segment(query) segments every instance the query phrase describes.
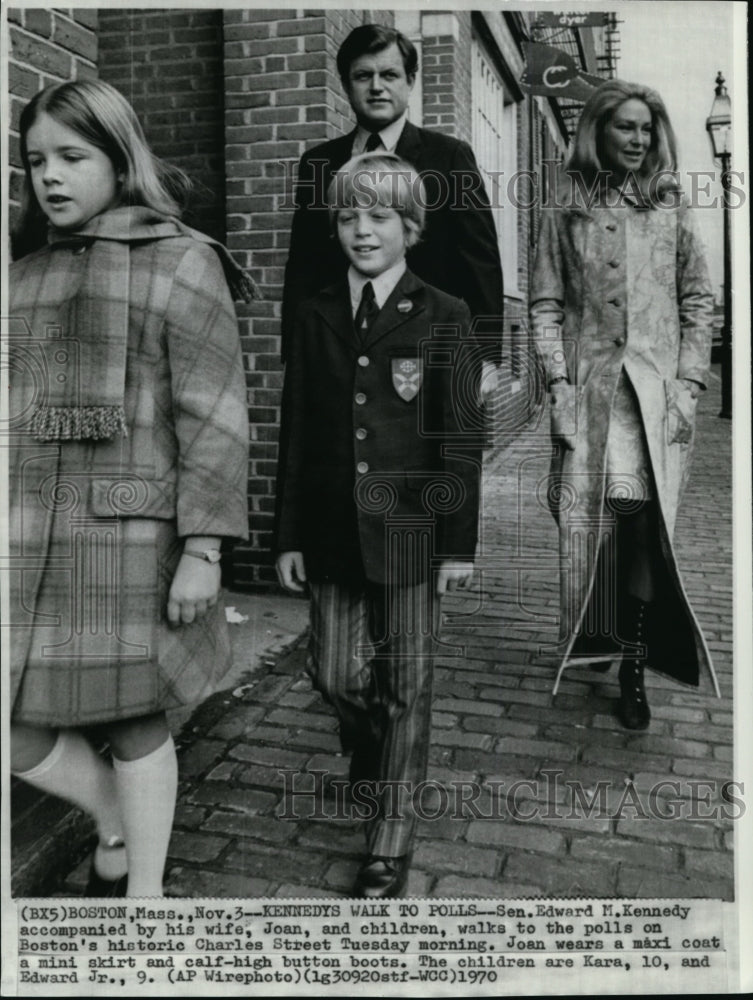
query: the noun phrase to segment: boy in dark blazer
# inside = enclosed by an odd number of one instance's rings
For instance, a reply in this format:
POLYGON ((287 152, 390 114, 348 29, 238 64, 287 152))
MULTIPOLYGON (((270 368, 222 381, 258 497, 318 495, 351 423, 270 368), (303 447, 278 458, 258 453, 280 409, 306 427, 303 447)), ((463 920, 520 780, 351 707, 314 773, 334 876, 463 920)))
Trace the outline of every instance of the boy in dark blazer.
POLYGON ((410 40, 396 29, 368 23, 353 30, 341 45, 337 58, 338 72, 358 125, 351 132, 308 150, 300 160, 290 247, 285 276, 282 310, 282 357, 286 360, 297 306, 347 270, 348 261, 337 242, 330 238, 325 198, 332 176, 353 156, 371 150, 394 152, 417 170, 424 183, 426 216, 424 239, 407 251, 408 266, 420 279, 466 302, 483 344, 483 357, 487 364, 498 364, 501 359, 504 294, 498 238, 484 185, 471 147, 463 141, 437 131, 416 127, 405 116, 418 69, 417 51, 410 40))
POLYGON ((277 492, 277 572, 283 587, 298 592, 307 582, 311 599, 310 669, 314 682, 338 712, 343 750, 351 755, 351 782, 363 792, 363 782, 371 782, 373 814, 367 823, 367 856, 356 878, 355 896, 379 898, 401 895, 408 875, 421 783, 425 781, 430 737, 432 665, 441 594, 470 582, 477 538, 481 446, 474 435, 475 364, 466 334, 470 316, 466 305, 423 282, 406 269, 405 250, 419 239, 423 218, 421 181, 411 166, 392 154, 374 154, 353 157, 333 179, 329 194, 333 230, 350 264, 346 276, 299 307, 291 343, 283 393, 280 465, 277 492))

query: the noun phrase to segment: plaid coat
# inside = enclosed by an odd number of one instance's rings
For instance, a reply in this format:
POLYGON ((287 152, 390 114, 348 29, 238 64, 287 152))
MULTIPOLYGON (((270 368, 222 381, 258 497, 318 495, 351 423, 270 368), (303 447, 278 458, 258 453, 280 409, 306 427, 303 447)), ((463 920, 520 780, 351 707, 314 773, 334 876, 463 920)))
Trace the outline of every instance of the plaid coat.
MULTIPOLYGON (((566 656, 592 651, 586 644, 586 622, 615 620, 597 612, 593 602, 609 593, 610 582, 597 576, 598 545, 614 526, 604 504, 606 486, 620 484, 619 495, 626 501, 644 498, 637 452, 648 461, 661 535, 655 542, 665 561, 668 584, 655 602, 654 666, 683 682, 698 685, 700 668, 712 670, 708 649, 685 592, 672 543, 678 507, 686 484, 693 442, 696 404, 683 378, 706 385, 710 354, 712 297, 703 250, 690 211, 679 199, 675 206, 643 211, 627 205, 597 207, 586 213, 555 209, 544 212, 531 288, 531 310, 534 333, 549 379, 564 374, 571 385, 558 387, 553 394, 552 425, 556 444, 548 493, 560 533, 561 639, 566 656), (629 379, 637 400, 626 421, 625 374, 629 379), (633 450, 624 443, 630 425, 636 438, 633 450)), ((594 656, 612 651, 613 635, 600 637, 594 656)))
POLYGON ((171 238, 130 243, 128 274, 112 274, 112 289, 128 298, 128 339, 124 405, 128 434, 107 440, 40 443, 29 434, 30 414, 43 397, 46 380, 60 377, 63 359, 75 348, 75 331, 58 327, 61 303, 74 291, 87 247, 48 246, 10 266, 10 342, 11 594, 13 718, 34 725, 75 725, 135 716, 195 700, 209 693, 231 664, 222 602, 211 615, 194 625, 168 629, 165 618, 167 594, 185 536, 247 537, 247 416, 245 383, 235 313, 218 253, 187 235, 171 238))

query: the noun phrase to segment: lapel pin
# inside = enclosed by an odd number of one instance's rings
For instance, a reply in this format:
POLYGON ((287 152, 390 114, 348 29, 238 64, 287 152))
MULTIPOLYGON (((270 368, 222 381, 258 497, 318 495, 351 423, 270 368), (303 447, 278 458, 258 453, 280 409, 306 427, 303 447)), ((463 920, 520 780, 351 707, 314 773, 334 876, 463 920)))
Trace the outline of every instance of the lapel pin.
POLYGON ((407 299, 402 299, 397 303, 396 307, 399 313, 406 313, 410 312, 413 308, 413 302, 407 299))

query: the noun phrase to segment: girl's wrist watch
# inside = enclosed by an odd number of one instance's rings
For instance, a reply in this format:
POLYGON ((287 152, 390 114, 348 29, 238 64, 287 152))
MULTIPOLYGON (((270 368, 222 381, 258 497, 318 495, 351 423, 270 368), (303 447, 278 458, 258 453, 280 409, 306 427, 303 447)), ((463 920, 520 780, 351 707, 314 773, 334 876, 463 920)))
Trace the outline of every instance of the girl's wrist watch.
POLYGON ((219 549, 210 549, 198 551, 193 551, 188 549, 184 549, 183 554, 209 562, 211 564, 219 563, 221 558, 221 553, 219 549))

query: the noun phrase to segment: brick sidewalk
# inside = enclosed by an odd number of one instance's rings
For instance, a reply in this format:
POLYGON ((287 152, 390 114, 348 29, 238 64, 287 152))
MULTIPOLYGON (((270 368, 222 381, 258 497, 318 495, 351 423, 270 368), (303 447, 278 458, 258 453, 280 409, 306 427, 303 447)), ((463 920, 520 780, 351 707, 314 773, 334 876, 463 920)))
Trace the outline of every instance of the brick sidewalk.
MULTIPOLYGON (((544 426, 526 434, 486 463, 484 487, 483 548, 476 591, 447 600, 444 640, 465 645, 464 656, 447 651, 436 662, 430 777, 449 790, 444 816, 421 823, 408 894, 438 897, 548 895, 708 897, 733 898, 732 821, 704 817, 721 804, 720 787, 732 775, 732 710, 731 477, 730 422, 718 418, 719 380, 701 401, 694 471, 677 525, 677 546, 687 586, 713 654, 724 698, 716 700, 707 683, 699 694, 652 674, 647 683, 653 716, 649 732, 630 733, 612 715, 618 688, 615 668, 603 675, 581 667, 566 670, 557 697, 551 698, 554 659, 538 649, 556 639, 558 604, 556 536, 553 520, 536 499, 536 483, 548 470, 549 444, 544 426), (573 807, 567 780, 605 798, 591 816, 573 807), (674 808, 691 817, 665 821, 652 815, 674 808), (460 808, 460 789, 475 800, 460 808)), ((195 713, 183 735, 191 741, 180 757, 181 787, 166 884, 170 895, 223 897, 348 895, 363 849, 363 835, 356 820, 328 818, 336 809, 336 788, 326 784, 319 802, 325 818, 281 819, 283 768, 295 774, 296 788, 313 786, 308 772, 325 771, 344 778, 348 762, 339 755, 335 718, 304 675, 305 637, 295 647, 232 691, 212 698, 195 713)), ((68 878, 69 891, 81 890, 85 863, 68 878)))

